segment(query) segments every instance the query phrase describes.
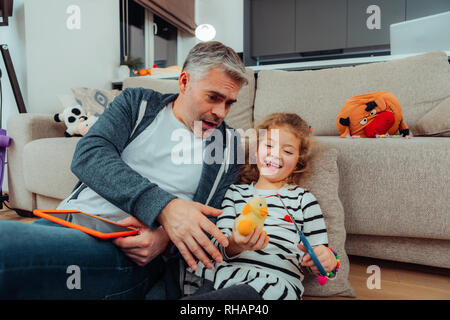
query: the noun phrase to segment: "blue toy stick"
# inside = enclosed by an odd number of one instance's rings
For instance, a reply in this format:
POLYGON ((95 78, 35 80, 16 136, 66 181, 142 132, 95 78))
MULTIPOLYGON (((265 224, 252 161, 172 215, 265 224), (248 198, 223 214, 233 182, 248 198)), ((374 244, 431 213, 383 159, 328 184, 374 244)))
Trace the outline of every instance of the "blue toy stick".
POLYGON ((275 195, 266 196, 265 198, 276 196, 280 201, 288 214, 298 233, 300 237, 300 241, 302 242, 314 263, 318 269, 321 275, 317 277, 318 282, 322 285, 326 283, 328 278, 326 270, 323 267, 313 250, 313 249, 304 234, 295 222, 295 218, 294 217, 289 211, 280 196, 280 194, 273 194, 275 195))
POLYGON ((298 233, 301 241, 310 255, 314 263, 322 276, 326 276, 328 274, 327 273, 321 264, 313 250, 309 242, 303 233, 295 222, 295 218, 294 217, 289 211, 283 201, 279 195, 277 195, 283 206, 290 217, 292 221, 295 226, 298 233))

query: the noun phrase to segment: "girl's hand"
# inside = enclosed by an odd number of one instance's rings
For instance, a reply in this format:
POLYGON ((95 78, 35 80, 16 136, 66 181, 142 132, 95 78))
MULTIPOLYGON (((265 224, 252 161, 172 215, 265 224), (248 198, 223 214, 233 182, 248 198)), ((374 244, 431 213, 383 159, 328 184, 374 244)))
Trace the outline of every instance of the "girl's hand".
MULTIPOLYGON (((313 250, 317 257, 320 262, 326 271, 329 272, 333 271, 336 267, 337 261, 334 255, 326 246, 323 245, 313 246, 313 250)), ((310 267, 313 273, 319 274, 319 271, 311 257, 307 252, 306 248, 301 244, 299 243, 297 246, 300 250, 306 253, 303 257, 301 264, 301 266, 306 267, 310 267)))
POLYGON ((253 230, 253 232, 246 236, 241 235, 236 229, 236 223, 233 227, 233 232, 229 239, 229 246, 225 249, 228 257, 234 256, 246 250, 261 250, 265 248, 269 242, 269 238, 266 232, 259 227, 253 230))

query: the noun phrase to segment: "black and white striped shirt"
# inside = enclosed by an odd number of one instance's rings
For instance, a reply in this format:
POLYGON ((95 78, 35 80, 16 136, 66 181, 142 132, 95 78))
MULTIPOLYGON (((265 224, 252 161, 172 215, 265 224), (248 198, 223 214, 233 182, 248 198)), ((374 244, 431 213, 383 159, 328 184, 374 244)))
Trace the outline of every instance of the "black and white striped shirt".
MULTIPOLYGON (((263 230, 267 231, 269 238, 269 243, 263 250, 245 251, 233 257, 228 257, 223 247, 213 238, 213 243, 218 247, 224 257, 224 261, 209 270, 200 263, 194 275, 213 281, 216 289, 228 287, 232 285, 245 283, 253 287, 265 299, 271 300, 280 299, 301 299, 304 290, 302 284, 304 270, 300 266, 304 253, 297 248, 300 238, 293 223, 284 219, 287 213, 278 197, 267 197, 266 201, 269 213, 265 221, 263 230)), ((252 185, 231 185, 225 195, 222 205, 223 212, 217 219, 216 225, 227 237, 231 236, 235 218, 240 215, 246 203, 254 196, 264 197, 275 194, 279 194, 290 213, 295 217, 295 221, 301 229, 312 246, 328 244, 327 232, 321 209, 315 197, 308 191, 297 186, 287 185, 278 190, 265 190, 257 189, 252 185)))

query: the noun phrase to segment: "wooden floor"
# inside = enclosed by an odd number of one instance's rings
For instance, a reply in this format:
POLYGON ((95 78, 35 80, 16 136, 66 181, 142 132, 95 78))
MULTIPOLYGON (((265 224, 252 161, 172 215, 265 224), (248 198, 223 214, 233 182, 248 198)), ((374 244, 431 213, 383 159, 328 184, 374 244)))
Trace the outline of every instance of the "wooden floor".
MULTIPOLYGON (((355 290, 357 295, 357 299, 368 300, 450 300, 450 270, 446 269, 377 259, 353 256, 349 256, 350 266, 349 281, 355 290), (381 278, 380 289, 369 289, 367 285, 368 278, 373 274, 367 272, 367 268, 371 265, 376 265, 380 267, 380 272, 381 278)), ((335 297, 330 299, 348 299, 353 300, 353 298, 345 298, 335 297)), ((305 297, 305 299, 321 299, 319 298, 305 297)))
POLYGON ((30 217, 22 217, 18 215, 15 211, 10 210, 6 208, 0 210, 0 220, 9 220, 13 221, 30 222, 34 221, 38 218, 30 217))
MULTIPOLYGON (((319 299, 382 300, 395 300, 399 299, 406 300, 418 299, 423 300, 450 300, 450 269, 437 268, 433 267, 382 260, 355 256, 349 256, 350 264, 350 271, 349 280, 357 294, 357 298, 344 298, 340 297, 326 298, 304 297, 305 300, 319 299), (381 275, 381 284, 380 289, 369 289, 367 286, 367 280, 373 273, 367 273, 367 268, 371 265, 376 265, 380 267, 381 275)), ((7 220, 27 222, 33 221, 37 218, 29 218, 21 217, 14 212, 6 209, 0 210, 0 220, 7 220)))

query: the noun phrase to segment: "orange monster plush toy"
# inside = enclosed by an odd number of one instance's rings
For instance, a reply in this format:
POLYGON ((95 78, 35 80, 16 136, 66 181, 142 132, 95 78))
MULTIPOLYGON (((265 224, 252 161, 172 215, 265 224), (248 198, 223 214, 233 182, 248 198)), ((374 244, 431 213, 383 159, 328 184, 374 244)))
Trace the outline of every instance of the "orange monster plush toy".
POLYGON ((409 128, 403 120, 402 111, 400 103, 392 93, 384 91, 371 93, 359 95, 348 99, 343 106, 337 116, 337 128, 341 137, 354 136, 374 138, 378 135, 383 135, 385 134, 394 135, 397 131, 404 136, 409 135, 409 128))

